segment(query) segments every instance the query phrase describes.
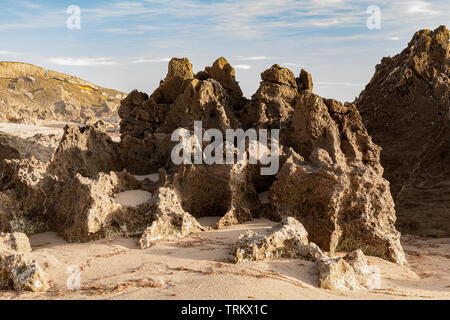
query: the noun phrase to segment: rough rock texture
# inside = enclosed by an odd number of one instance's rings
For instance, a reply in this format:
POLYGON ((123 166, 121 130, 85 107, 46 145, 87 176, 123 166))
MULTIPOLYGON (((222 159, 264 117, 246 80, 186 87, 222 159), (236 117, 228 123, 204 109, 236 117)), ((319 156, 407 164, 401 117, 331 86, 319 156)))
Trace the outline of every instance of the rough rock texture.
POLYGON ((54 151, 54 142, 51 140, 56 140, 59 138, 55 136, 49 136, 45 138, 38 135, 26 139, 0 132, 0 161, 7 159, 29 159, 34 156, 38 160, 45 162, 49 161, 54 151))
POLYGON ((1 250, 5 250, 16 251, 22 253, 27 253, 31 252, 31 246, 28 238, 24 233, 20 233, 16 232, 14 233, 0 233, 0 252, 1 250))
POLYGON ((120 152, 122 161, 130 172, 134 174, 145 174, 151 171, 157 171, 160 167, 170 167, 170 154, 173 147, 176 143, 170 141, 170 137, 173 131, 181 127, 193 131, 194 121, 203 120, 203 129, 216 128, 223 131, 237 126, 237 121, 234 114, 233 96, 228 93, 233 92, 232 77, 235 69, 228 68, 223 60, 217 61, 211 70, 218 80, 208 76, 206 80, 200 80, 193 77, 191 63, 186 59, 172 59, 169 65, 169 70, 165 79, 157 90, 151 96, 135 91, 131 92, 127 98, 123 100, 119 109, 119 114, 122 119, 121 124, 121 130, 122 136, 120 152))
POLYGON ((78 174, 63 183, 54 185, 55 202, 47 206, 48 223, 51 229, 55 230, 66 240, 72 242, 83 242, 98 239, 113 234, 118 234, 145 227, 146 222, 145 215, 139 210, 121 205, 114 200, 116 194, 128 190, 140 189, 140 183, 124 171, 120 172, 100 173, 96 179, 91 179, 78 174))
POLYGON ((324 256, 317 260, 318 274, 318 284, 320 288, 332 290, 342 289, 346 290, 347 289, 353 290, 361 288, 358 282, 354 269, 342 258, 331 258, 324 256))
POLYGON ((81 176, 94 178, 101 172, 118 171, 122 171, 122 166, 119 156, 119 148, 118 143, 114 142, 104 131, 98 129, 93 126, 82 127, 72 126, 66 126, 64 129, 64 134, 48 168, 49 172, 62 176, 67 175, 72 176, 78 172, 81 176))
POLYGON ((49 283, 44 273, 36 263, 30 259, 28 255, 31 251, 31 247, 28 237, 22 233, 0 233, 0 290, 8 290, 25 291, 42 292, 47 290, 50 288, 49 283))
POLYGON ((368 131, 376 143, 382 147, 381 163, 385 169, 385 177, 390 181, 392 193, 396 206, 398 220, 396 225, 401 231, 425 236, 450 237, 450 186, 449 182, 450 172, 450 48, 449 41, 450 33, 446 27, 442 26, 434 30, 423 30, 416 33, 406 49, 396 56, 384 58, 376 68, 375 74, 356 102, 368 131))
POLYGON ((220 229, 225 228, 230 226, 244 223, 252 220, 252 215, 251 211, 247 208, 232 208, 221 218, 215 226, 216 229, 220 229))
POLYGON ((67 126, 60 144, 49 163, 40 162, 34 158, 18 160, 3 160, 0 164, 0 199, 0 230, 8 232, 23 232, 29 235, 49 231, 57 231, 66 241, 87 241, 113 235, 133 235, 140 234, 150 221, 145 213, 145 203, 137 207, 125 207, 115 201, 116 194, 124 191, 146 189, 145 183, 138 181, 125 171, 121 171, 121 166, 118 147, 98 125, 83 127, 67 126))
POLYGON ((0 192, 2 193, 4 201, 0 202, 0 212, 4 218, 0 220, 0 226, 2 231, 13 232, 22 232, 30 235, 48 231, 47 220, 45 213, 45 205, 47 201, 55 196, 52 191, 55 181, 53 176, 47 174, 47 164, 41 162, 32 157, 31 159, 17 160, 5 160, 0 163, 0 192))
POLYGON ((366 275, 370 273, 370 270, 368 264, 367 259, 362 251, 362 250, 359 249, 347 254, 344 258, 345 261, 350 264, 356 273, 362 275, 366 275))
POLYGON ((138 245, 143 249, 148 248, 154 244, 157 240, 170 240, 182 238, 193 232, 203 231, 204 229, 196 220, 194 217, 184 211, 178 199, 178 197, 173 187, 167 186, 158 189, 158 191, 153 197, 149 204, 149 211, 152 221, 149 226, 145 229, 141 237, 138 242, 138 245))
POLYGON ((222 57, 209 67, 193 76, 190 61, 183 59, 171 59, 167 76, 156 91, 150 96, 133 90, 122 103, 120 109, 122 139, 120 145, 121 159, 126 169, 135 174, 151 174, 163 167, 172 178, 182 209, 195 217, 218 215, 224 217, 221 223, 225 225, 242 221, 235 213, 250 211, 251 216, 294 217, 304 225, 311 240, 325 250, 351 250, 362 249, 365 253, 382 257, 401 264, 406 263, 399 239, 400 235, 395 228, 395 210, 388 183, 383 177, 383 169, 380 164, 380 148, 372 142, 354 105, 321 98, 313 93, 312 76, 303 69, 298 79, 289 69, 276 65, 262 73, 260 87, 250 100, 244 99, 235 79, 234 69, 222 57), (194 122, 202 120, 203 130, 211 128, 219 129, 224 134, 226 129, 280 129, 280 172, 275 176, 261 176, 259 164, 221 165, 192 164, 174 165, 169 157, 174 144, 168 142, 174 129, 183 128, 192 133, 194 122), (260 204, 257 194, 268 191, 270 203, 260 204))
POLYGON ((174 185, 180 197, 183 209, 197 218, 205 216, 225 216, 226 214, 233 215, 232 211, 241 210, 246 210, 250 211, 255 208, 257 199, 256 195, 249 185, 247 178, 247 165, 243 164, 225 165, 215 164, 202 166, 188 165, 182 166, 175 175, 174 180, 174 185))
POLYGON ((41 268, 33 261, 32 261, 24 255, 13 251, 4 250, 6 251, 0 251, 0 290, 6 290, 27 291, 40 292, 47 291, 50 287, 47 279, 41 268))
POLYGON ((313 243, 309 243, 308 238, 308 234, 302 224, 292 217, 288 217, 265 233, 259 234, 252 231, 248 231, 240 235, 238 240, 232 250, 236 263, 247 262, 257 260, 280 258, 302 258, 314 261, 320 257, 322 253, 318 246, 313 243))
POLYGON ((120 101, 126 94, 110 89, 105 89, 75 77, 38 67, 30 64, 14 62, 0 62, 0 122, 33 123, 37 120, 58 120, 82 123, 89 117, 100 118, 112 122, 117 122, 117 111, 120 101))

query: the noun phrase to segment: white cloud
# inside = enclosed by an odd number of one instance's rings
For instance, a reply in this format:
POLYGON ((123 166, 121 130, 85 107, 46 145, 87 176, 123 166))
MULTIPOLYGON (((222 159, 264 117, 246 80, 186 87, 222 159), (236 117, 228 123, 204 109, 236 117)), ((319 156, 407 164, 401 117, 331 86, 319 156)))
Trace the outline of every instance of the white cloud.
POLYGON ((366 84, 359 83, 343 82, 322 82, 318 81, 320 82, 314 82, 315 84, 320 85, 327 85, 338 86, 355 87, 362 87, 366 85, 366 84))
POLYGON ((407 12, 413 14, 436 14, 437 12, 431 9, 431 4, 425 1, 410 1, 407 8, 407 12))
POLYGON ((4 50, 0 50, 0 55, 7 56, 16 56, 21 54, 17 52, 8 51, 4 50))
POLYGON ((250 65, 235 65, 234 68, 237 69, 248 70, 252 68, 250 65))
POLYGON ((166 58, 153 59, 143 58, 138 58, 133 60, 132 63, 138 64, 143 63, 157 63, 168 62, 172 59, 168 57, 164 57, 166 58))
POLYGON ((243 56, 238 56, 234 59, 241 61, 255 61, 268 60, 273 59, 272 57, 264 56, 251 56, 247 57, 243 56))
POLYGON ((49 58, 48 61, 52 63, 57 65, 68 66, 111 66, 119 64, 114 59, 106 57, 92 58, 82 58, 62 57, 52 57, 54 58, 49 58))

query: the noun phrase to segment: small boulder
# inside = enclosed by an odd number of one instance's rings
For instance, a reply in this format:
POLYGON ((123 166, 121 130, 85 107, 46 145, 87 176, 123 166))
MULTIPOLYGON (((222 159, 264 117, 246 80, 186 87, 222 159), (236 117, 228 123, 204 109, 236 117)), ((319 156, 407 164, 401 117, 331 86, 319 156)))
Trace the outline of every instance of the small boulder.
POLYGON ((292 217, 287 217, 281 222, 270 229, 266 233, 259 234, 252 231, 248 231, 240 235, 238 240, 233 248, 233 253, 236 263, 246 262, 258 260, 278 258, 305 258, 314 261, 322 255, 321 250, 313 243, 309 243, 308 238, 308 234, 302 224, 292 217))
POLYGON ((170 240, 183 238, 193 232, 202 231, 205 229, 197 222, 195 218, 183 210, 174 189, 171 187, 161 187, 153 198, 149 211, 151 215, 152 222, 144 231, 138 242, 138 246, 142 249, 150 248, 156 241, 163 240, 170 240))
POLYGON ((30 260, 23 254, 8 250, 0 250, 0 290, 30 291, 35 292, 46 292, 50 287, 49 283, 43 271, 35 262, 30 260))
POLYGON ((324 255, 317 261, 318 271, 318 283, 320 288, 332 290, 342 289, 347 290, 347 289, 354 290, 360 288, 354 269, 342 258, 330 258, 324 255))
POLYGON ((362 275, 366 275, 370 273, 370 270, 368 264, 367 259, 361 249, 359 249, 347 254, 344 258, 345 261, 350 264, 356 273, 362 275))

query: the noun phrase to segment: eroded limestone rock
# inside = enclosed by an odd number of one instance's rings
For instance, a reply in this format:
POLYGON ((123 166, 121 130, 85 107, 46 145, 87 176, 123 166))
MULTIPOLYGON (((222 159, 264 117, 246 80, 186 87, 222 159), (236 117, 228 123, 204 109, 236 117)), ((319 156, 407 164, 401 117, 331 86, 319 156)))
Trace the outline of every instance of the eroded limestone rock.
POLYGON ((23 254, 8 250, 0 250, 0 290, 10 290, 23 291, 42 292, 47 291, 50 287, 46 276, 40 267, 33 261, 28 258, 23 254))
POLYGON ((317 262, 318 270, 318 283, 320 288, 332 290, 344 289, 345 290, 349 289, 352 290, 360 289, 361 287, 358 282, 354 269, 342 258, 330 258, 326 256, 322 256, 317 262))
POLYGON ((57 184, 54 191, 57 196, 56 203, 48 207, 49 224, 66 240, 72 242, 83 242, 93 240, 113 234, 123 234, 144 227, 147 221, 145 216, 139 208, 125 207, 116 202, 115 195, 126 190, 137 190, 141 188, 141 184, 125 171, 120 172, 99 173, 97 179, 91 179, 78 174, 61 184, 57 184))
POLYGON ((100 130, 97 123, 97 127, 91 126, 84 127, 68 126, 64 127, 64 134, 58 148, 54 154, 50 165, 47 171, 60 176, 71 176, 76 173, 78 173, 85 177, 95 178, 100 172, 119 171, 123 169, 120 161, 118 144, 113 141, 103 130, 100 130))
POLYGON ((259 234, 252 231, 247 231, 239 236, 239 238, 232 250, 236 263, 248 262, 258 260, 280 258, 302 258, 314 261, 320 257, 322 253, 318 246, 313 243, 309 243, 308 238, 308 234, 302 224, 292 217, 288 217, 281 222, 270 229, 266 232, 259 234))
POLYGON ((173 187, 166 186, 159 188, 157 193, 152 198, 148 211, 152 222, 149 225, 144 231, 137 244, 143 249, 151 247, 156 241, 163 240, 172 240, 182 238, 194 232, 203 231, 204 229, 196 220, 193 216, 184 211, 178 199, 178 197, 173 187))
POLYGON ((356 101, 359 110, 369 133, 377 144, 383 148, 381 155, 381 163, 385 169, 385 176, 390 183, 392 193, 396 206, 398 220, 396 225, 400 231, 424 236, 443 237, 450 237, 450 179, 450 47, 449 42, 450 32, 444 25, 434 30, 421 30, 416 33, 406 48, 398 55, 384 58, 376 67, 375 73, 369 83, 356 101))
POLYGON ((170 62, 167 77, 151 96, 134 91, 122 103, 120 110, 122 139, 120 149, 122 160, 126 168, 133 168, 132 173, 148 174, 157 170, 156 166, 163 167, 173 179, 181 207, 194 217, 213 215, 224 216, 222 223, 227 224, 245 220, 234 216, 233 210, 249 210, 252 216, 296 217, 308 231, 310 239, 324 250, 341 250, 348 251, 362 249, 365 253, 385 258, 401 264, 407 264, 399 240, 400 235, 395 228, 395 212, 388 182, 382 177, 383 169, 380 164, 380 148, 372 142, 354 105, 320 97, 313 93, 312 77, 303 69, 298 79, 289 69, 276 65, 263 72, 261 86, 249 102, 242 98, 232 68, 222 57, 211 66, 193 76, 191 64, 185 59, 175 59, 170 62), (249 165, 247 160, 240 168, 234 165, 174 165, 169 158, 172 144, 165 142, 174 129, 183 128, 192 133, 194 121, 201 121, 204 129, 216 128, 224 134, 227 129, 280 129, 280 162, 282 166, 277 176, 265 177, 258 173, 259 165, 249 165), (261 204, 257 198, 257 193, 269 192, 269 203, 261 204), (166 135, 156 143, 156 134, 166 135))

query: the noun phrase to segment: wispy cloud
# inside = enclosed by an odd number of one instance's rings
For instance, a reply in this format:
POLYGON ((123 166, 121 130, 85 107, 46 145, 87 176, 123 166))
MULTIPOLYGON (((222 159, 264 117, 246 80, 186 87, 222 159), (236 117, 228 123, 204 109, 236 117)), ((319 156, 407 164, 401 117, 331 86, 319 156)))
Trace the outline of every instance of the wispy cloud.
POLYGON ((164 58, 153 59, 149 58, 137 58, 132 61, 132 63, 138 64, 145 63, 165 63, 170 61, 172 59, 168 57, 166 57, 164 58))
POLYGON ((47 59, 49 62, 57 65, 68 66, 113 66, 118 64, 118 62, 112 58, 107 57, 91 58, 83 58, 63 57, 55 57, 47 59))
POLYGON ((245 70, 249 70, 253 67, 252 66, 244 64, 242 65, 234 65, 234 68, 237 69, 245 70))
POLYGON ((355 87, 361 87, 366 85, 362 83, 340 82, 329 82, 317 81, 319 82, 315 82, 315 84, 320 85, 325 85, 338 86, 355 87))

